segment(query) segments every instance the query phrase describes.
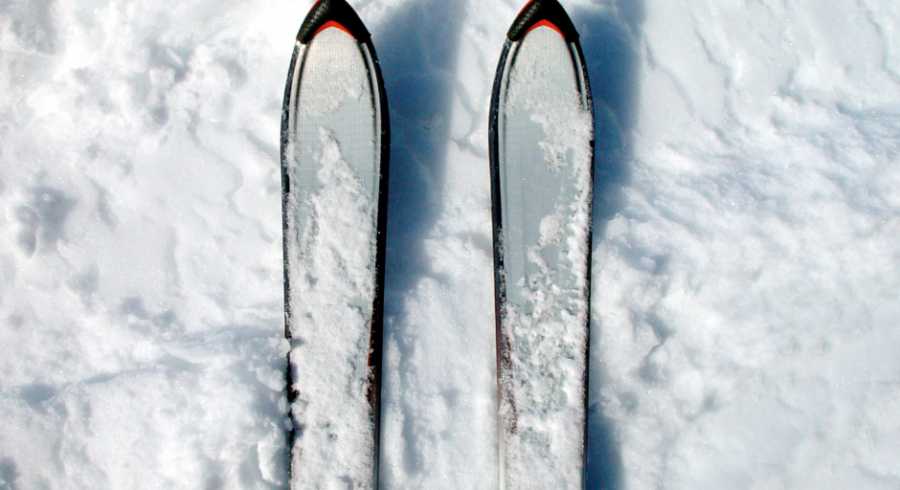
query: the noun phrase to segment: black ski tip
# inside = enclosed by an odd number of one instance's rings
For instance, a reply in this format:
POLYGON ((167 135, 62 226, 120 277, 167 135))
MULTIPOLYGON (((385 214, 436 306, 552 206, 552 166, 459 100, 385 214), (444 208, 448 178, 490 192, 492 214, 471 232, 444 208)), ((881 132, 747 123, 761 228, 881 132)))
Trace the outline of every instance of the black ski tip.
POLYGON ((575 42, 578 38, 578 34, 570 18, 558 0, 531 0, 521 11, 512 24, 507 34, 508 39, 514 42, 519 40, 532 29, 540 24, 553 28, 563 36, 567 42, 575 42))
POLYGON ((357 14, 345 0, 318 0, 310 10, 303 22, 297 35, 297 40, 302 44, 306 44, 321 30, 331 24, 335 27, 341 28, 360 42, 365 42, 370 38, 370 34, 357 14))

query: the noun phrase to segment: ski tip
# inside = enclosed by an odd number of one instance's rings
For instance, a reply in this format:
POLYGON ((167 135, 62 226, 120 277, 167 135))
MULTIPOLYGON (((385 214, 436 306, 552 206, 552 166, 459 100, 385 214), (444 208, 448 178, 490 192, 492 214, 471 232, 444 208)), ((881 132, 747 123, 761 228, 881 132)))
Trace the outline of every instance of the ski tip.
POLYGON ((339 28, 361 42, 368 40, 370 35, 357 13, 353 9, 345 0, 318 0, 310 10, 302 24, 297 35, 297 41, 306 45, 317 34, 323 30, 332 27, 339 28))
POLYGON ((518 41, 532 30, 540 26, 550 27, 564 37, 567 42, 575 42, 578 38, 578 34, 571 20, 562 5, 556 0, 531 0, 520 12, 512 24, 507 34, 508 39, 513 42, 518 41))

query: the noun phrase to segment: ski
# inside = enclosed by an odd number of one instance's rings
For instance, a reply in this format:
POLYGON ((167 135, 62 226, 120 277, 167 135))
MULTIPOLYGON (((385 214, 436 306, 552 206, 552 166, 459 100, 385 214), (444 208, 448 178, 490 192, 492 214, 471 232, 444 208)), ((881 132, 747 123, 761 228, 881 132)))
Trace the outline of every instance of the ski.
POLYGON ((369 32, 354 10, 343 0, 319 0, 311 9, 298 31, 286 83, 281 132, 285 322, 285 334, 289 341, 287 380, 292 427, 291 434, 290 488, 294 489, 329 488, 377 489, 378 478, 384 265, 389 141, 388 111, 381 73, 369 32))
POLYGON ((574 24, 557 0, 533 0, 526 5, 509 28, 494 82, 489 123, 494 253, 498 392, 499 473, 500 489, 575 489, 584 488, 587 373, 588 369, 591 218, 593 158, 593 111, 586 68, 574 24))

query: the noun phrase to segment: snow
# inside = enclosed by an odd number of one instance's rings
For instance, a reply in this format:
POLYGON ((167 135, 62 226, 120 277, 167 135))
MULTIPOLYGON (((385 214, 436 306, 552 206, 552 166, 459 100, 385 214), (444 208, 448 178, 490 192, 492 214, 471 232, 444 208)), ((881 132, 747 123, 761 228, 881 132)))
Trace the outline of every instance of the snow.
MULTIPOLYGON (((896 488, 900 479, 900 359, 900 248, 900 6, 896 2, 564 0, 581 35, 595 101, 596 155, 588 485, 592 488, 896 488)), ((1 488, 286 488, 287 476, 280 202, 278 136, 284 81, 296 31, 312 1, 45 1, 0 3, 0 481, 1 488)), ((386 82, 393 129, 388 234, 382 483, 385 488, 487 488, 496 481, 493 309, 486 118, 491 84, 506 30, 523 1, 361 0, 352 2, 372 33, 386 82)))
POLYGON ((293 257, 302 257, 290 269, 292 334, 291 360, 295 370, 293 386, 298 392, 293 408, 299 434, 295 447, 292 467, 299 477, 294 482, 304 487, 327 487, 329 482, 339 478, 347 478, 364 488, 370 486, 373 436, 366 394, 369 375, 367 363, 371 320, 371 307, 374 297, 374 207, 365 194, 361 183, 342 156, 336 138, 323 128, 321 132, 322 154, 318 173, 322 188, 310 197, 313 216, 304 230, 297 230, 301 241, 288 252, 293 257))

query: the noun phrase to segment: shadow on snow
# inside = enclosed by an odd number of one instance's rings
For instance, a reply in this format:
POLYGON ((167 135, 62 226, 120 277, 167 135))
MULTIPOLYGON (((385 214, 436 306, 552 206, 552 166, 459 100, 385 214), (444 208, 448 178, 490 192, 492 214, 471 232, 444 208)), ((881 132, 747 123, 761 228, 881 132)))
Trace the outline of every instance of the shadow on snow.
MULTIPOLYGON (((418 333, 406 318, 405 300, 422 278, 431 274, 424 247, 425 238, 440 216, 449 138, 453 87, 451 75, 456 64, 459 34, 465 17, 466 2, 441 0, 409 0, 396 10, 385 23, 373 29, 373 39, 381 64, 390 111, 391 129, 391 155, 388 198, 385 279, 384 339, 395 339, 401 351, 400 366, 401 379, 409 370, 405 365, 412 357, 403 339, 413 338, 418 333)), ((414 473, 425 471, 425 462, 413 446, 404 452, 403 461, 407 472, 414 473)), ((391 398, 388 390, 402 390, 403 379, 395 388, 383 383, 382 404, 391 398)), ((412 427, 403 426, 403 437, 409 439, 412 427)))
MULTIPOLYGON (((638 80, 640 57, 637 45, 639 31, 644 15, 643 0, 616 0, 610 9, 586 8, 571 8, 570 15, 580 34, 580 40, 588 69, 594 105, 595 141, 593 231, 594 240, 593 249, 603 239, 608 223, 622 208, 622 188, 631 180, 629 164, 633 156, 631 133, 637 121, 638 80)), ((600 391, 604 378, 603 354, 592 348, 590 359, 586 483, 588 489, 620 490, 623 486, 621 454, 617 442, 614 422, 605 415, 601 402, 600 391)), ((593 311, 592 316, 591 335, 596 336, 602 326, 601 312, 593 311)))

